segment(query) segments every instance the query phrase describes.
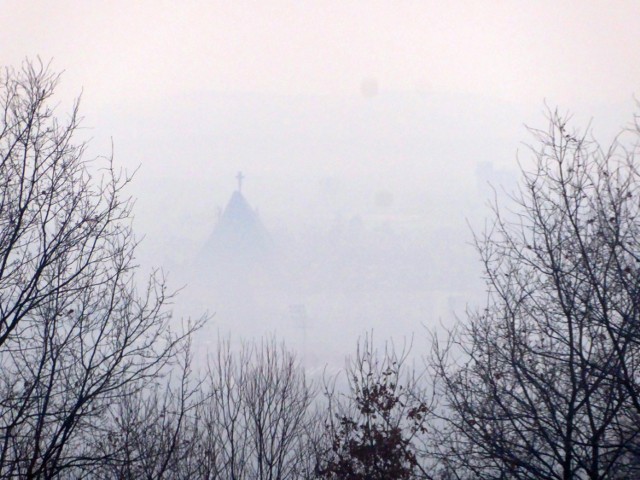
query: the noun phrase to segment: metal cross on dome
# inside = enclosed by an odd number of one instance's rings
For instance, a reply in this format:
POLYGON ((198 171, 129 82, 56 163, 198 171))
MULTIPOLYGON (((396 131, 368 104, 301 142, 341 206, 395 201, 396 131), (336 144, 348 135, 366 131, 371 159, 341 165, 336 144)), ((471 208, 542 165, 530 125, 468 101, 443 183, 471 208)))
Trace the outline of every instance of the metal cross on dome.
POLYGON ((239 171, 236 177, 236 178, 238 182, 238 191, 241 192, 242 188, 242 182, 245 177, 242 173, 243 172, 239 171))

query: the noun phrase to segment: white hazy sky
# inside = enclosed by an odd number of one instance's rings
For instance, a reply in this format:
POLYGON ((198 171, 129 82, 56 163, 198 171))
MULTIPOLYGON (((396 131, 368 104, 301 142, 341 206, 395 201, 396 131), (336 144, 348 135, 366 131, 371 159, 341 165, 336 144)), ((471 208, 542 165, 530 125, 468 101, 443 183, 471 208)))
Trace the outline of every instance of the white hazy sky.
MULTIPOLYGON (((390 190, 401 201, 401 191, 452 190, 482 160, 515 167, 515 151, 526 136, 522 123, 539 120, 544 101, 588 118, 604 113, 606 120, 596 124, 613 130, 629 119, 634 95, 640 95, 640 1, 559 1, 555 0, 485 1, 258 1, 66 0, 46 1, 0 0, 0 64, 17 66, 26 58, 52 59, 53 70, 65 70, 59 91, 63 108, 82 90, 82 110, 98 153, 104 153, 113 137, 117 161, 128 167, 142 166, 133 195, 140 199, 138 213, 146 230, 169 231, 172 218, 212 219, 211 210, 227 201, 236 170, 245 169, 255 202, 266 212, 289 210, 320 181, 351 182, 350 189, 368 196, 377 189, 390 190), (300 189, 286 196, 283 177, 297 179, 300 189), (378 89, 376 99, 362 99, 363 81, 378 89), (366 177, 371 185, 356 185, 366 177), (208 205, 199 199, 210 196, 208 205)), ((425 201, 416 193, 411 202, 425 201)))
POLYGON ((86 106, 147 101, 156 102, 180 92, 199 91, 328 94, 357 92, 363 78, 376 78, 382 89, 408 91, 465 92, 521 102, 546 98, 556 102, 604 102, 627 101, 640 85, 640 1, 582 1, 479 1, 296 1, 113 1, 67 0, 47 1, 0 0, 0 59, 3 64, 16 64, 27 56, 39 55, 44 59, 54 58, 56 68, 66 70, 64 90, 75 93, 84 86, 86 106))
MULTIPOLYGON (((180 231, 193 231, 195 244, 210 230, 216 208, 223 205, 234 185, 235 171, 245 170, 251 199, 267 216, 273 212, 290 217, 296 208, 305 215, 332 184, 335 204, 345 205, 360 194, 361 203, 349 211, 358 213, 378 190, 393 192, 397 206, 431 203, 425 211, 434 212, 432 191, 460 193, 458 183, 471 184, 477 163, 489 161, 504 168, 514 168, 518 142, 527 139, 522 123, 540 120, 543 102, 569 110, 612 131, 630 118, 634 95, 640 95, 640 1, 412 1, 408 0, 262 1, 61 0, 51 1, 0 0, 0 64, 17 66, 26 58, 52 59, 53 70, 65 70, 59 91, 62 111, 81 90, 84 121, 97 152, 106 153, 113 137, 117 162, 130 168, 141 165, 132 194, 140 199, 137 211, 144 232, 156 239, 176 230, 174 221, 183 222, 180 231), (363 98, 364 83, 378 93, 374 98, 363 98)), ((439 209, 452 202, 439 198, 439 209)))
MULTIPOLYGON (((273 306, 272 320, 286 317, 289 304, 306 304, 310 318, 323 319, 328 344, 335 342, 333 325, 348 324, 351 332, 341 340, 350 344, 362 329, 406 335, 482 295, 471 279, 480 278, 466 221, 482 223, 487 180, 510 184, 517 173, 516 151, 528 138, 523 123, 544 128, 543 104, 574 112, 581 126, 593 117, 594 130, 609 135, 631 119, 635 98, 640 98, 640 1, 559 0, 473 1, 347 0, 324 1, 0 0, 0 65, 18 66, 23 59, 38 56, 64 74, 59 92, 61 114, 82 90, 83 135, 93 138, 91 153, 108 153, 113 138, 116 165, 140 169, 128 193, 137 198, 134 227, 139 235, 147 235, 139 261, 176 271, 193 260, 214 227, 217 210, 225 204, 234 188, 237 170, 246 172, 245 194, 273 235, 302 250, 321 251, 331 227, 362 219, 370 246, 385 241, 351 273, 358 281, 372 262, 396 280, 424 279, 402 292, 384 282, 364 296, 307 298, 289 291, 285 303, 273 306)), ((232 318, 218 304, 206 306, 217 313, 216 326, 232 318)), ((298 255, 301 272, 318 258, 298 255)))

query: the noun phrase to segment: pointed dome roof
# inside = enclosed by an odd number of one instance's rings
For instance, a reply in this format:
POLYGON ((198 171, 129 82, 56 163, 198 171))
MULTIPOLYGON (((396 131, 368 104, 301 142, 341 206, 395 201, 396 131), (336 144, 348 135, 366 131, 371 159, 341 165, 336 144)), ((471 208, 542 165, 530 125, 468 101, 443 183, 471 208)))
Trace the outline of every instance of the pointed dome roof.
POLYGON ((212 234, 212 240, 217 237, 224 238, 232 238, 238 241, 245 239, 251 239, 255 241, 264 236, 266 232, 259 219, 257 214, 250 206, 240 191, 236 190, 232 195, 212 234))
POLYGON ((203 263, 216 266, 233 265, 241 266, 250 263, 260 262, 265 259, 270 249, 270 238, 267 231, 262 224, 257 214, 251 207, 239 189, 232 193, 232 195, 210 237, 206 243, 200 256, 203 263))

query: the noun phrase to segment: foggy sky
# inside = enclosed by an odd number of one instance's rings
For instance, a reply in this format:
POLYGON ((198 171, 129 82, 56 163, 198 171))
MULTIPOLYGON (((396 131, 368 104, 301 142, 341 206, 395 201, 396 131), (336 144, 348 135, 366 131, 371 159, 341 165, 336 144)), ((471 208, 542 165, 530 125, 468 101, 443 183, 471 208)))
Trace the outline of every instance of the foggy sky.
MULTIPOLYGON (((92 139, 90 154, 108 154, 113 141, 116 164, 131 170, 140 167, 128 193, 137 198, 135 228, 145 238, 139 257, 144 265, 162 265, 188 281, 185 267, 205 242, 235 187, 234 174, 241 169, 247 176, 244 193, 273 235, 287 243, 302 238, 310 245, 339 226, 359 221, 372 238, 384 231, 399 242, 379 251, 388 256, 394 247, 407 253, 405 262, 384 264, 381 269, 408 268, 410 279, 422 270, 431 271, 426 293, 355 300, 348 312, 335 307, 349 302, 336 298, 332 314, 331 297, 284 295, 283 303, 319 305, 313 316, 344 315, 352 334, 371 328, 407 333, 463 306, 481 293, 467 277, 479 278, 479 265, 473 262, 468 224, 482 225, 484 199, 492 195, 485 182, 514 186, 519 160, 526 163, 526 125, 544 126, 544 105, 575 113, 577 124, 589 123, 606 139, 631 118, 640 84, 640 2, 516 1, 446 2, 426 1, 323 1, 311 2, 241 1, 0 1, 0 64, 18 66, 22 60, 38 56, 64 74, 58 93, 60 113, 67 111, 72 99, 82 92, 83 137, 92 139), (394 328, 393 311, 405 318, 394 328), (456 277, 463 288, 450 287, 456 277)), ((215 312, 219 307, 202 300, 201 305, 215 312)))
POLYGON ((363 77, 376 77, 384 90, 472 93, 528 104, 533 101, 606 103, 624 101, 636 90, 640 72, 635 50, 640 40, 640 4, 633 1, 511 1, 448 2, 426 1, 324 1, 312 2, 240 1, 236 2, 206 1, 59 1, 55 2, 2 0, 0 40, 3 63, 15 64, 26 56, 55 57, 57 67, 66 69, 65 91, 75 93, 83 86, 89 106, 119 103, 138 105, 158 101, 187 91, 254 92, 281 94, 355 94, 363 77))

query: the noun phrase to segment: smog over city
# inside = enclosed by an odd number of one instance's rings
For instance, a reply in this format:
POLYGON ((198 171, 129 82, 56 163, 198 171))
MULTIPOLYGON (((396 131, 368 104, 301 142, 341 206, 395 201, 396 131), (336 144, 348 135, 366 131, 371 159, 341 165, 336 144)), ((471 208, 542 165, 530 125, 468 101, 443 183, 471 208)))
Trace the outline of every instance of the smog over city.
MULTIPOLYGON (((78 327, 77 362, 87 345, 141 345, 139 371, 121 382, 123 392, 143 392, 141 403, 187 382, 196 394, 181 403, 197 411, 209 398, 196 379, 207 377, 213 393, 243 383, 223 368, 225 355, 260 368, 285 357, 311 386, 304 406, 316 409, 337 395, 342 405, 363 405, 357 373, 392 390, 410 377, 411 398, 393 393, 409 414, 384 412, 413 433, 402 444, 395 470, 380 470, 369 457, 345 456, 347 440, 367 442, 354 426, 372 412, 345 409, 325 414, 344 422, 320 439, 291 441, 330 446, 314 450, 308 474, 291 467, 268 477, 250 448, 238 474, 217 465, 217 472, 185 474, 172 445, 161 468, 147 478, 636 478, 639 454, 637 435, 626 430, 640 414, 637 380, 640 337, 628 315, 636 319, 636 265, 618 261, 617 244, 629 258, 636 258, 637 206, 626 205, 635 196, 640 80, 640 3, 629 1, 313 1, 0 1, 0 56, 3 104, 0 228, 1 259, 17 276, 0 267, 0 365, 15 376, 39 363, 7 352, 30 351, 21 341, 41 338, 29 325, 45 307, 45 285, 63 284, 62 266, 46 270, 57 253, 30 254, 67 227, 43 214, 41 233, 19 233, 11 201, 22 216, 25 184, 55 206, 40 211, 76 211, 52 191, 90 213, 80 223, 104 225, 95 244, 109 251, 81 267, 90 233, 62 246, 83 280, 86 268, 115 269, 128 280, 112 290, 159 317, 139 327, 134 313, 108 342, 78 327), (566 371, 562 349, 580 356, 589 393, 614 383, 624 392, 599 413, 584 413, 596 435, 579 441, 566 463, 552 445, 539 456, 521 454, 539 443, 511 439, 483 453, 484 443, 504 426, 497 418, 527 419, 498 400, 489 421, 470 405, 494 405, 470 385, 514 381, 504 394, 547 406, 544 394, 566 381, 583 395, 571 376, 532 394, 538 369, 519 387, 519 360, 496 360, 501 349, 550 361, 546 379, 566 371), (624 331, 623 349, 564 345, 577 319, 586 322, 581 334, 615 346, 624 331), (618 384, 604 367, 592 381, 596 366, 627 349, 612 365, 632 368, 618 384), (68 144, 85 146, 55 163, 38 142, 39 135, 65 152, 68 144), (585 445, 609 450, 597 466, 582 464, 585 445), (20 120, 30 108, 15 98, 36 99, 34 109, 49 107, 45 116, 20 120), (617 311, 622 323, 592 314, 596 297, 604 312, 617 311), (24 149, 22 171, 14 169, 17 146, 24 149), (32 268, 34 290, 18 295, 18 285, 27 285, 32 268), (145 333, 131 341, 117 336, 138 328, 145 333), (536 341, 561 345, 539 353, 536 341), (57 128, 69 128, 70 139, 58 140, 57 128), (608 266, 616 264, 621 276, 610 280, 608 266), (601 240, 618 229, 620 242, 601 240), (173 338, 165 347, 149 338, 173 338), (48 186, 32 186, 51 174, 48 186), (385 375, 397 375, 389 388, 385 375), (13 133, 24 122, 27 133, 13 133)), ((39 453, 19 458, 11 431, 26 424, 0 410, 0 477, 5 478, 76 478, 85 466, 39 453)), ((71 293, 64 307, 69 320, 102 295, 71 293)), ((97 478, 137 478, 143 470, 99 470, 96 464, 85 469, 97 478)), ((20 411, 8 389, 17 376, 0 381, 0 409, 20 411)), ((50 452, 67 452, 77 447, 54 442, 50 452)), ((281 445, 283 463, 301 464, 281 445)), ((531 435, 553 444, 538 424, 531 435)), ((96 332, 107 331, 120 320, 108 319, 96 332)), ((20 384, 27 391, 41 380, 25 379, 20 384)), ((175 438, 191 431, 178 421, 175 438)), ((525 431, 529 423, 513 421, 514 431, 525 431)), ((92 450, 91 458, 116 457, 92 450)), ((108 398, 102 389, 86 398, 108 398)))

